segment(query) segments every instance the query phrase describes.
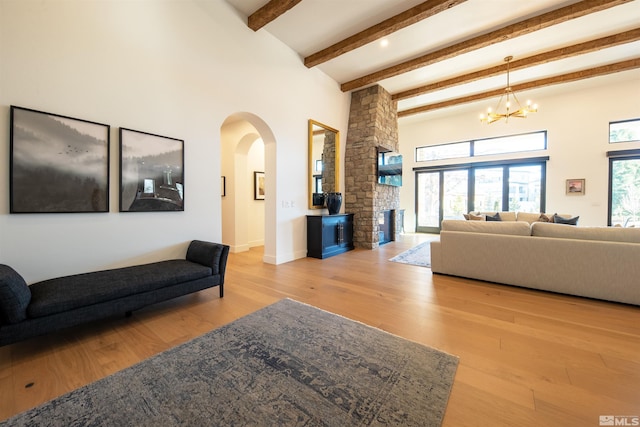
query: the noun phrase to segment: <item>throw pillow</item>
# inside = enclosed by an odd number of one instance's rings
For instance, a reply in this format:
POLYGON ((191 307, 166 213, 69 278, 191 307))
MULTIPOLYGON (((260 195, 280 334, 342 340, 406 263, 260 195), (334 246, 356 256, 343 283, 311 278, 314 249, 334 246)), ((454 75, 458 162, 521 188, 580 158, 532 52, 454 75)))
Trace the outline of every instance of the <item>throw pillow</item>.
POLYGON ((26 319, 26 310, 31 300, 31 292, 28 286, 22 277, 14 270, 9 266, 0 264, 0 323, 11 324, 17 323, 26 319))
POLYGON ((580 216, 578 216, 571 218, 564 218, 555 214, 554 213, 553 220, 554 223, 572 225, 577 225, 579 217, 580 216))
POLYGON ((463 214, 464 219, 466 220, 470 220, 469 214, 463 214))
POLYGON ((485 221, 485 216, 483 215, 477 215, 470 213, 469 214, 469 220, 478 221, 485 221))
POLYGON ((541 213, 537 221, 542 222, 554 222, 552 216, 549 216, 543 213, 541 213))
POLYGON ((501 221, 501 218, 498 212, 494 215, 486 215, 486 221, 501 221))

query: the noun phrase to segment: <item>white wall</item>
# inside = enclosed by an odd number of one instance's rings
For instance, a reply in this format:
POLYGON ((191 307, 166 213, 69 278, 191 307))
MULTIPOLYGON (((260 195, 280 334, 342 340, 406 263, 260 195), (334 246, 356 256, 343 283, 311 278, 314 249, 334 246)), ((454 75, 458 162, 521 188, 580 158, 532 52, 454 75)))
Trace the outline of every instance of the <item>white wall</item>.
POLYGON ((314 118, 346 132, 349 99, 334 82, 317 70, 305 68, 300 57, 264 31, 254 32, 246 27, 246 21, 223 1, 192 1, 150 0, 41 2, 17 0, 1 0, 0 7, 0 164, 6 172, 9 164, 9 105, 15 105, 111 125, 110 213, 85 214, 9 214, 9 172, 0 174, 0 261, 18 270, 29 283, 50 277, 182 256, 190 239, 221 241, 220 153, 220 129, 226 118, 243 111, 259 117, 273 134, 275 176, 271 177, 274 210, 264 215, 274 224, 270 257, 278 263, 296 258, 305 248, 304 219, 307 194, 307 119, 314 118), (185 212, 118 213, 118 126, 185 140, 185 212), (283 200, 296 200, 295 208, 281 208, 283 200))
POLYGON ((254 172, 264 172, 264 144, 262 140, 258 138, 251 146, 248 153, 248 167, 246 171, 247 175, 252 178, 249 186, 243 191, 243 195, 248 201, 249 208, 248 217, 248 243, 249 247, 264 246, 265 228, 265 200, 255 200, 254 187, 254 172))
MULTIPOLYGON (((608 159, 605 153, 616 149, 640 149, 640 143, 608 144, 609 121, 640 118, 640 72, 636 70, 604 78, 599 78, 565 87, 560 94, 548 89, 533 99, 540 104, 539 112, 531 115, 526 119, 511 119, 507 125, 503 121, 488 125, 481 124, 478 119, 480 108, 472 111, 468 109, 427 120, 399 120, 399 140, 404 159, 403 184, 401 191, 401 204, 405 210, 405 231, 415 230, 415 180, 412 168, 431 165, 425 162, 415 163, 415 147, 545 130, 548 140, 548 151, 500 156, 484 156, 476 161, 537 156, 548 156, 546 207, 548 213, 568 213, 580 216, 579 225, 602 226, 607 224, 608 176, 608 159), (565 195, 565 180, 575 178, 586 178, 585 196, 565 195)), ((483 106, 493 106, 497 99, 486 102, 483 106)), ((467 163, 469 159, 461 159, 459 163, 467 163)), ((442 163, 455 162, 450 160, 442 163)))

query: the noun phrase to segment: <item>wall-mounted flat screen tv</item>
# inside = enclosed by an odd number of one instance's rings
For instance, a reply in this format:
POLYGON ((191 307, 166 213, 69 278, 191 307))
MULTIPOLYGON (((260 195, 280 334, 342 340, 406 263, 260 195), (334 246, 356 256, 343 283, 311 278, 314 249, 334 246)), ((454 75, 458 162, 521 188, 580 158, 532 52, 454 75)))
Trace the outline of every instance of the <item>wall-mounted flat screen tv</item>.
POLYGON ((402 186, 402 155, 391 151, 384 151, 378 150, 378 157, 377 169, 378 179, 378 183, 386 185, 398 186, 402 186))

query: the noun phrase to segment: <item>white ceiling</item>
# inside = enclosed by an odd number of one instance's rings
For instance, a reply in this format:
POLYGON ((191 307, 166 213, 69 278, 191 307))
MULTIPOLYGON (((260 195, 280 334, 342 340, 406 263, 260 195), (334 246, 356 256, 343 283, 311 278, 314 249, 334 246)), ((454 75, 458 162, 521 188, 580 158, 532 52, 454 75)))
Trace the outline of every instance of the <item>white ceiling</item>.
MULTIPOLYGON (((580 2, 575 0, 469 0, 387 36, 388 46, 382 47, 378 40, 315 66, 341 84, 414 58, 556 9, 580 2)), ((504 64, 503 58, 511 54, 515 60, 640 27, 640 0, 635 0, 524 35, 503 41, 393 77, 377 82, 392 94, 459 75, 504 64)), ((301 59, 417 5, 426 0, 304 0, 259 30, 269 32, 299 54, 301 59)), ((640 57, 640 41, 636 41, 511 72, 511 85, 582 70, 640 57)), ((399 111, 436 102, 501 88, 507 83, 505 74, 397 101, 399 111)), ((611 79, 638 79, 640 72, 638 68, 603 77, 595 77, 576 83, 566 83, 518 93, 520 99, 531 97, 542 103, 538 97, 550 91, 575 90, 576 85, 593 84, 604 84, 611 79)), ((242 14, 247 17, 269 2, 269 0, 225 0, 242 14)), ((479 108, 477 102, 454 108, 479 108)), ((438 111, 418 114, 423 118, 426 114, 433 115, 438 111)))

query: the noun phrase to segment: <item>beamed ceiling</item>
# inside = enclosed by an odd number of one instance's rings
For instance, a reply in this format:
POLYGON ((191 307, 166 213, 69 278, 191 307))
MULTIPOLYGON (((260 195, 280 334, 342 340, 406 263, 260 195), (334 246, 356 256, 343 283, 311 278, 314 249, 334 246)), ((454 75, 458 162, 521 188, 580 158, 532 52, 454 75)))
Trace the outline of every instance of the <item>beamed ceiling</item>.
POLYGON ((293 0, 225 0, 246 18, 247 26, 255 31, 267 31, 298 53, 305 66, 318 68, 337 82, 345 93, 380 83, 398 102, 398 117, 419 117, 456 107, 477 108, 481 100, 483 109, 503 93, 506 82, 505 56, 514 56, 510 65, 511 84, 521 101, 530 97, 544 105, 543 94, 577 89, 578 85, 605 84, 613 79, 633 81, 636 98, 640 95, 640 0, 293 0))

